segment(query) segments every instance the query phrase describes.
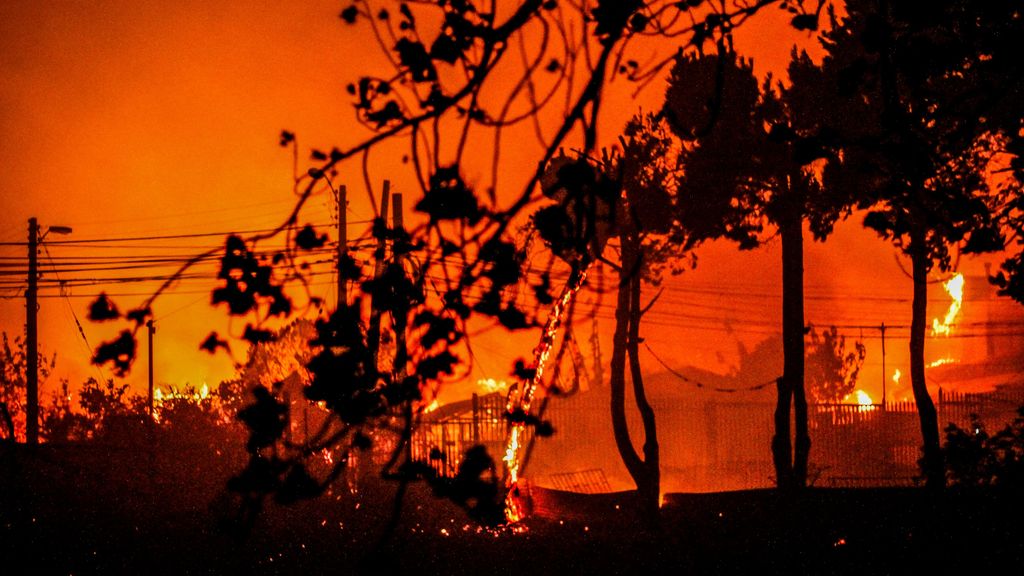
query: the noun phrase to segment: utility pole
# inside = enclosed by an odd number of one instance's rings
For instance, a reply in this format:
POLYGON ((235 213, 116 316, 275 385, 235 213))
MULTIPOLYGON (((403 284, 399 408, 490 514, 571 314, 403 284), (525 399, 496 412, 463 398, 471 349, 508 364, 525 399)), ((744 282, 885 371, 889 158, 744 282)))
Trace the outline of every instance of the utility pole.
POLYGON ((882 368, 882 408, 885 409, 886 403, 886 386, 887 382, 886 363, 885 337, 886 329, 884 322, 880 325, 881 337, 882 368))
MULTIPOLYGON (((395 366, 397 367, 396 377, 403 380, 407 372, 406 367, 408 356, 406 337, 407 322, 408 318, 403 314, 396 314, 393 320, 396 342, 395 366)), ((404 234, 403 203, 402 193, 394 193, 393 200, 392 226, 396 234, 396 238, 400 241, 404 234)), ((393 249, 395 265, 402 266, 403 256, 393 249)))
MULTIPOLYGON (((406 313, 393 314, 392 323, 396 341, 396 351, 392 370, 397 381, 404 383, 407 372, 408 354, 406 336, 408 318, 406 313)), ((395 266, 402 267, 406 246, 399 246, 396 250, 396 244, 400 242, 405 243, 404 237, 403 198, 401 193, 394 193, 392 203, 392 226, 395 233, 392 249, 395 266)), ((413 402, 410 398, 405 404, 406 431, 405 454, 407 462, 413 462, 412 446, 413 442, 412 434, 413 420, 413 402)))
POLYGON ((28 223, 28 285, 26 291, 26 346, 27 350, 26 385, 26 440, 29 445, 37 445, 39 441, 39 389, 38 326, 38 248, 45 236, 51 232, 58 234, 71 234, 72 228, 65 226, 50 226, 41 236, 37 218, 31 217, 28 223))
POLYGON ((348 300, 347 281, 343 273, 343 265, 347 260, 348 253, 347 242, 347 189, 345 185, 340 185, 338 193, 338 241, 337 258, 338 262, 337 293, 337 309, 341 309, 343 305, 347 305, 348 300))
POLYGON ((148 334, 148 399, 147 403, 149 418, 152 422, 155 416, 154 407, 154 363, 153 359, 154 351, 153 341, 156 330, 152 318, 146 322, 148 334))
POLYGON ((38 397, 38 331, 37 322, 38 300, 38 255, 39 229, 37 219, 33 217, 29 219, 28 236, 28 287, 26 291, 26 345, 27 349, 26 400, 26 440, 29 445, 37 445, 39 441, 39 425, 38 416, 39 412, 38 397))
MULTIPOLYGON (((381 211, 374 223, 374 233, 377 237, 377 243, 374 253, 374 279, 380 278, 384 271, 385 263, 388 231, 387 220, 390 196, 390 181, 385 179, 381 199, 381 211)), ((373 368, 377 368, 377 361, 380 342, 381 322, 381 313, 379 309, 379 300, 371 293, 370 302, 370 320, 367 332, 367 344, 372 352, 373 368)))

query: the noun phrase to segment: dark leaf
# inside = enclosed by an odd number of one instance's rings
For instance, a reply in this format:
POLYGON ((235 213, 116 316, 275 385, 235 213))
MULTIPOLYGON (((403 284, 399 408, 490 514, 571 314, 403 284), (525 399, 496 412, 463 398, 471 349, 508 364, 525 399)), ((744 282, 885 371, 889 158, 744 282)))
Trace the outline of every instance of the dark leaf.
POLYGON ((255 328, 252 324, 248 324, 244 332, 243 337, 246 340, 254 344, 273 341, 274 337, 272 332, 268 330, 255 328))
POLYGON ((440 316, 428 310, 423 310, 417 314, 413 322, 413 328, 421 328, 426 326, 426 330, 420 337, 420 343, 424 349, 429 349, 439 342, 445 342, 450 344, 455 342, 461 337, 456 328, 456 324, 454 319, 440 316))
POLYGON ((340 260, 338 264, 340 273, 345 280, 359 280, 361 277, 361 268, 355 259, 350 254, 345 253, 340 260))
POLYGON ((368 121, 376 123, 378 129, 387 126, 393 122, 403 120, 405 117, 398 103, 394 100, 390 100, 380 109, 375 111, 367 112, 366 117, 368 121))
POLYGON ((811 14, 799 14, 793 17, 790 24, 797 30, 806 31, 816 31, 818 28, 818 15, 813 13, 811 14))
POLYGON ((446 349, 433 355, 423 358, 417 364, 416 373, 426 380, 436 380, 441 374, 452 375, 454 372, 454 367, 459 363, 459 359, 446 349))
POLYGON ((407 38, 400 38, 396 44, 395 50, 398 54, 400 62, 408 71, 415 82, 431 82, 437 79, 437 75, 436 70, 426 49, 421 42, 411 40, 407 38))
POLYGON ((102 344, 98 347, 92 359, 92 364, 100 366, 111 362, 115 374, 119 377, 124 377, 128 373, 135 358, 137 345, 134 335, 128 330, 123 330, 116 339, 102 344))
POLYGON ((349 24, 354 24, 357 18, 359 12, 355 4, 343 9, 339 16, 344 21, 349 24))
POLYGON ((595 35, 599 37, 603 43, 613 41, 619 37, 634 14, 643 4, 641 0, 598 0, 597 5, 592 11, 591 16, 596 23, 595 35))
POLYGON ((519 330, 532 327, 531 323, 527 320, 526 315, 513 304, 509 303, 498 315, 498 321, 509 330, 519 330))
POLYGON ((98 322, 120 318, 120 313, 116 306, 107 296, 103 291, 90 305, 88 315, 90 321, 98 322))
POLYGON ((630 19, 630 27, 636 32, 643 32, 646 28, 649 22, 649 18, 641 13, 637 12, 632 15, 630 19))
POLYGON ((515 361, 512 375, 518 380, 522 382, 528 382, 533 380, 536 375, 536 367, 528 366, 522 358, 515 361))
POLYGON ((228 342, 225 340, 220 338, 216 331, 212 331, 200 345, 200 349, 212 354, 214 354, 219 348, 223 348, 226 352, 230 352, 230 348, 228 342))
POLYGON ((327 240, 326 234, 317 235, 314 228, 308 224, 296 235, 295 242, 299 249, 306 250, 311 250, 322 247, 326 244, 327 240))
POLYGON ((466 185, 462 179, 457 165, 439 167, 430 179, 430 187, 424 196, 416 205, 416 210, 428 214, 433 221, 452 220, 465 220, 471 224, 477 223, 483 215, 473 191, 466 185))
POLYGON ((152 311, 148 308, 136 308, 138 309, 129 310, 125 315, 126 319, 133 321, 137 326, 141 326, 146 323, 147 320, 152 317, 152 311))
POLYGON ((963 254, 977 254, 1000 251, 1004 248, 1005 244, 1004 240, 998 228, 994 226, 985 226, 974 230, 969 235, 962 249, 963 254))
POLYGON ((255 398, 255 402, 238 412, 238 418, 250 429, 250 436, 247 447, 250 452, 255 453, 261 448, 274 444, 282 435, 287 426, 288 420, 288 407, 276 399, 264 385, 257 385, 252 392, 255 398))
POLYGON ((538 303, 545 305, 550 305, 555 301, 550 291, 551 290, 550 277, 549 273, 545 272, 541 275, 540 282, 536 285, 532 286, 538 303))

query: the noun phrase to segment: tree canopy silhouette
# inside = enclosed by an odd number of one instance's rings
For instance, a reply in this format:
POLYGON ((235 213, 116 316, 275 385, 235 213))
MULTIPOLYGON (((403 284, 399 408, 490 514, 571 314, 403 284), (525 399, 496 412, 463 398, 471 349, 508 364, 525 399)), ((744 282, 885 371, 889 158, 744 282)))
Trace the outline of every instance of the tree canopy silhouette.
POLYGON ((785 87, 768 76, 761 85, 753 74, 752 63, 736 54, 728 43, 720 42, 714 54, 680 56, 672 71, 663 112, 674 132, 683 141, 680 216, 693 244, 720 237, 736 241, 741 249, 751 249, 766 241, 774 231, 782 240, 782 261, 784 373, 777 381, 778 390, 772 451, 778 485, 783 488, 804 487, 807 479, 807 466, 811 441, 808 433, 804 367, 803 228, 806 223, 817 240, 824 240, 838 219, 848 214, 857 201, 851 193, 823 186, 815 167, 836 154, 827 144, 830 132, 805 110, 825 108, 824 95, 801 82, 816 68, 807 55, 794 53, 789 69, 792 86, 785 87), (790 428, 791 417, 796 426, 793 434, 790 428))
POLYGON ((871 208, 863 223, 911 258, 914 288, 910 348, 912 389, 920 416, 923 445, 923 467, 928 486, 944 485, 936 410, 926 388, 924 358, 928 274, 933 270, 950 270, 956 249, 965 254, 998 250, 1003 246, 988 178, 998 139, 986 119, 1006 105, 999 75, 985 71, 993 59, 1004 65, 1011 43, 990 40, 988 35, 1007 25, 994 23, 998 13, 1009 22, 1019 21, 1019 13, 1008 5, 981 7, 971 2, 942 1, 923 11, 887 1, 859 0, 846 3, 847 16, 822 36, 827 55, 821 68, 819 88, 837 108, 821 111, 817 121, 828 127, 839 152, 822 171, 825 188, 846 191, 861 198, 861 204, 871 208), (980 33, 979 22, 994 26, 980 33))

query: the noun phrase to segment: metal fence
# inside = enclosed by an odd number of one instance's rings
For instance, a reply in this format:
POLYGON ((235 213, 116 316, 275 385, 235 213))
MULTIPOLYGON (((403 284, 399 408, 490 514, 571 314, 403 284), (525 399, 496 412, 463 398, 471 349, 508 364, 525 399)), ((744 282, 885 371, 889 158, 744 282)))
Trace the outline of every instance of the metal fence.
POLYGON ((474 395, 470 400, 449 404, 424 415, 413 436, 411 450, 414 459, 428 462, 441 475, 452 476, 456 474, 464 452, 474 445, 484 445, 497 460, 503 452, 508 421, 503 417, 506 407, 504 398, 499 392, 483 396, 474 395))
MULTIPOLYGON (((773 429, 774 404, 766 399, 753 402, 732 402, 656 397, 650 399, 656 412, 663 486, 666 491, 698 492, 770 487, 774 482, 770 445, 773 429)), ((820 486, 884 486, 913 484, 920 455, 920 426, 914 402, 893 402, 882 405, 822 404, 809 406, 808 422, 812 443, 808 479, 820 486)), ((607 391, 595 390, 552 400, 544 417, 550 420, 556 433, 535 443, 524 474, 538 485, 587 492, 629 489, 633 484, 621 462, 612 433, 607 391), (602 481, 573 487, 582 476, 598 478, 602 481)), ((414 436, 413 456, 430 462, 440 474, 454 475, 465 450, 474 445, 484 445, 500 467, 507 427, 504 398, 497 393, 446 406, 425 416, 414 436)), ((984 394, 969 394, 940 391, 936 400, 940 429, 952 423, 964 428, 970 425, 972 413, 978 415, 992 431, 1012 420, 1018 406, 1024 405, 1024 389, 1013 389, 984 394)), ((639 420, 630 415, 628 424, 637 449, 641 449, 643 434, 639 420)))

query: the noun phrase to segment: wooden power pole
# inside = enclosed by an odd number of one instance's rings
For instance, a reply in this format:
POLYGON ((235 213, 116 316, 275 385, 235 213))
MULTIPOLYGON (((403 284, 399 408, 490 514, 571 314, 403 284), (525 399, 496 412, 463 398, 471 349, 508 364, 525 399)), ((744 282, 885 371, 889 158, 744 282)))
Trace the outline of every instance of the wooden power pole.
MULTIPOLYGON (((408 354, 406 340, 407 317, 403 314, 396 314, 392 321, 395 333, 396 343, 395 363, 396 375, 399 379, 403 379, 406 374, 405 365, 408 359, 408 354)), ((392 226, 396 234, 396 238, 400 240, 404 236, 403 199, 401 193, 394 193, 393 198, 392 226)), ((402 255, 392 248, 396 266, 402 266, 402 255)))
MULTIPOLYGON (((385 179, 381 199, 381 211, 374 223, 374 233, 377 237, 377 243, 374 253, 374 279, 380 278, 384 271, 387 248, 387 240, 388 232, 387 219, 390 196, 390 181, 385 179)), ((381 330, 381 313, 379 309, 380 303, 378 298, 371 294, 370 301, 370 320, 367 332, 367 344, 371 351, 375 369, 379 350, 381 330)))
POLYGON ((37 315, 38 309, 38 253, 39 229, 37 218, 29 218, 28 239, 28 286, 26 292, 26 346, 27 352, 26 395, 26 440, 29 445, 37 445, 39 440, 39 419, 38 376, 39 372, 37 315))
POLYGON ((154 419, 155 414, 154 409, 154 347, 153 343, 156 330, 152 318, 146 322, 148 337, 148 394, 147 405, 150 422, 154 419))
POLYGON ((347 259, 348 254, 347 241, 347 189, 345 185, 340 185, 338 193, 338 232, 337 264, 338 268, 337 287, 337 303, 336 308, 341 309, 348 301, 347 281, 343 272, 343 266, 347 259))

